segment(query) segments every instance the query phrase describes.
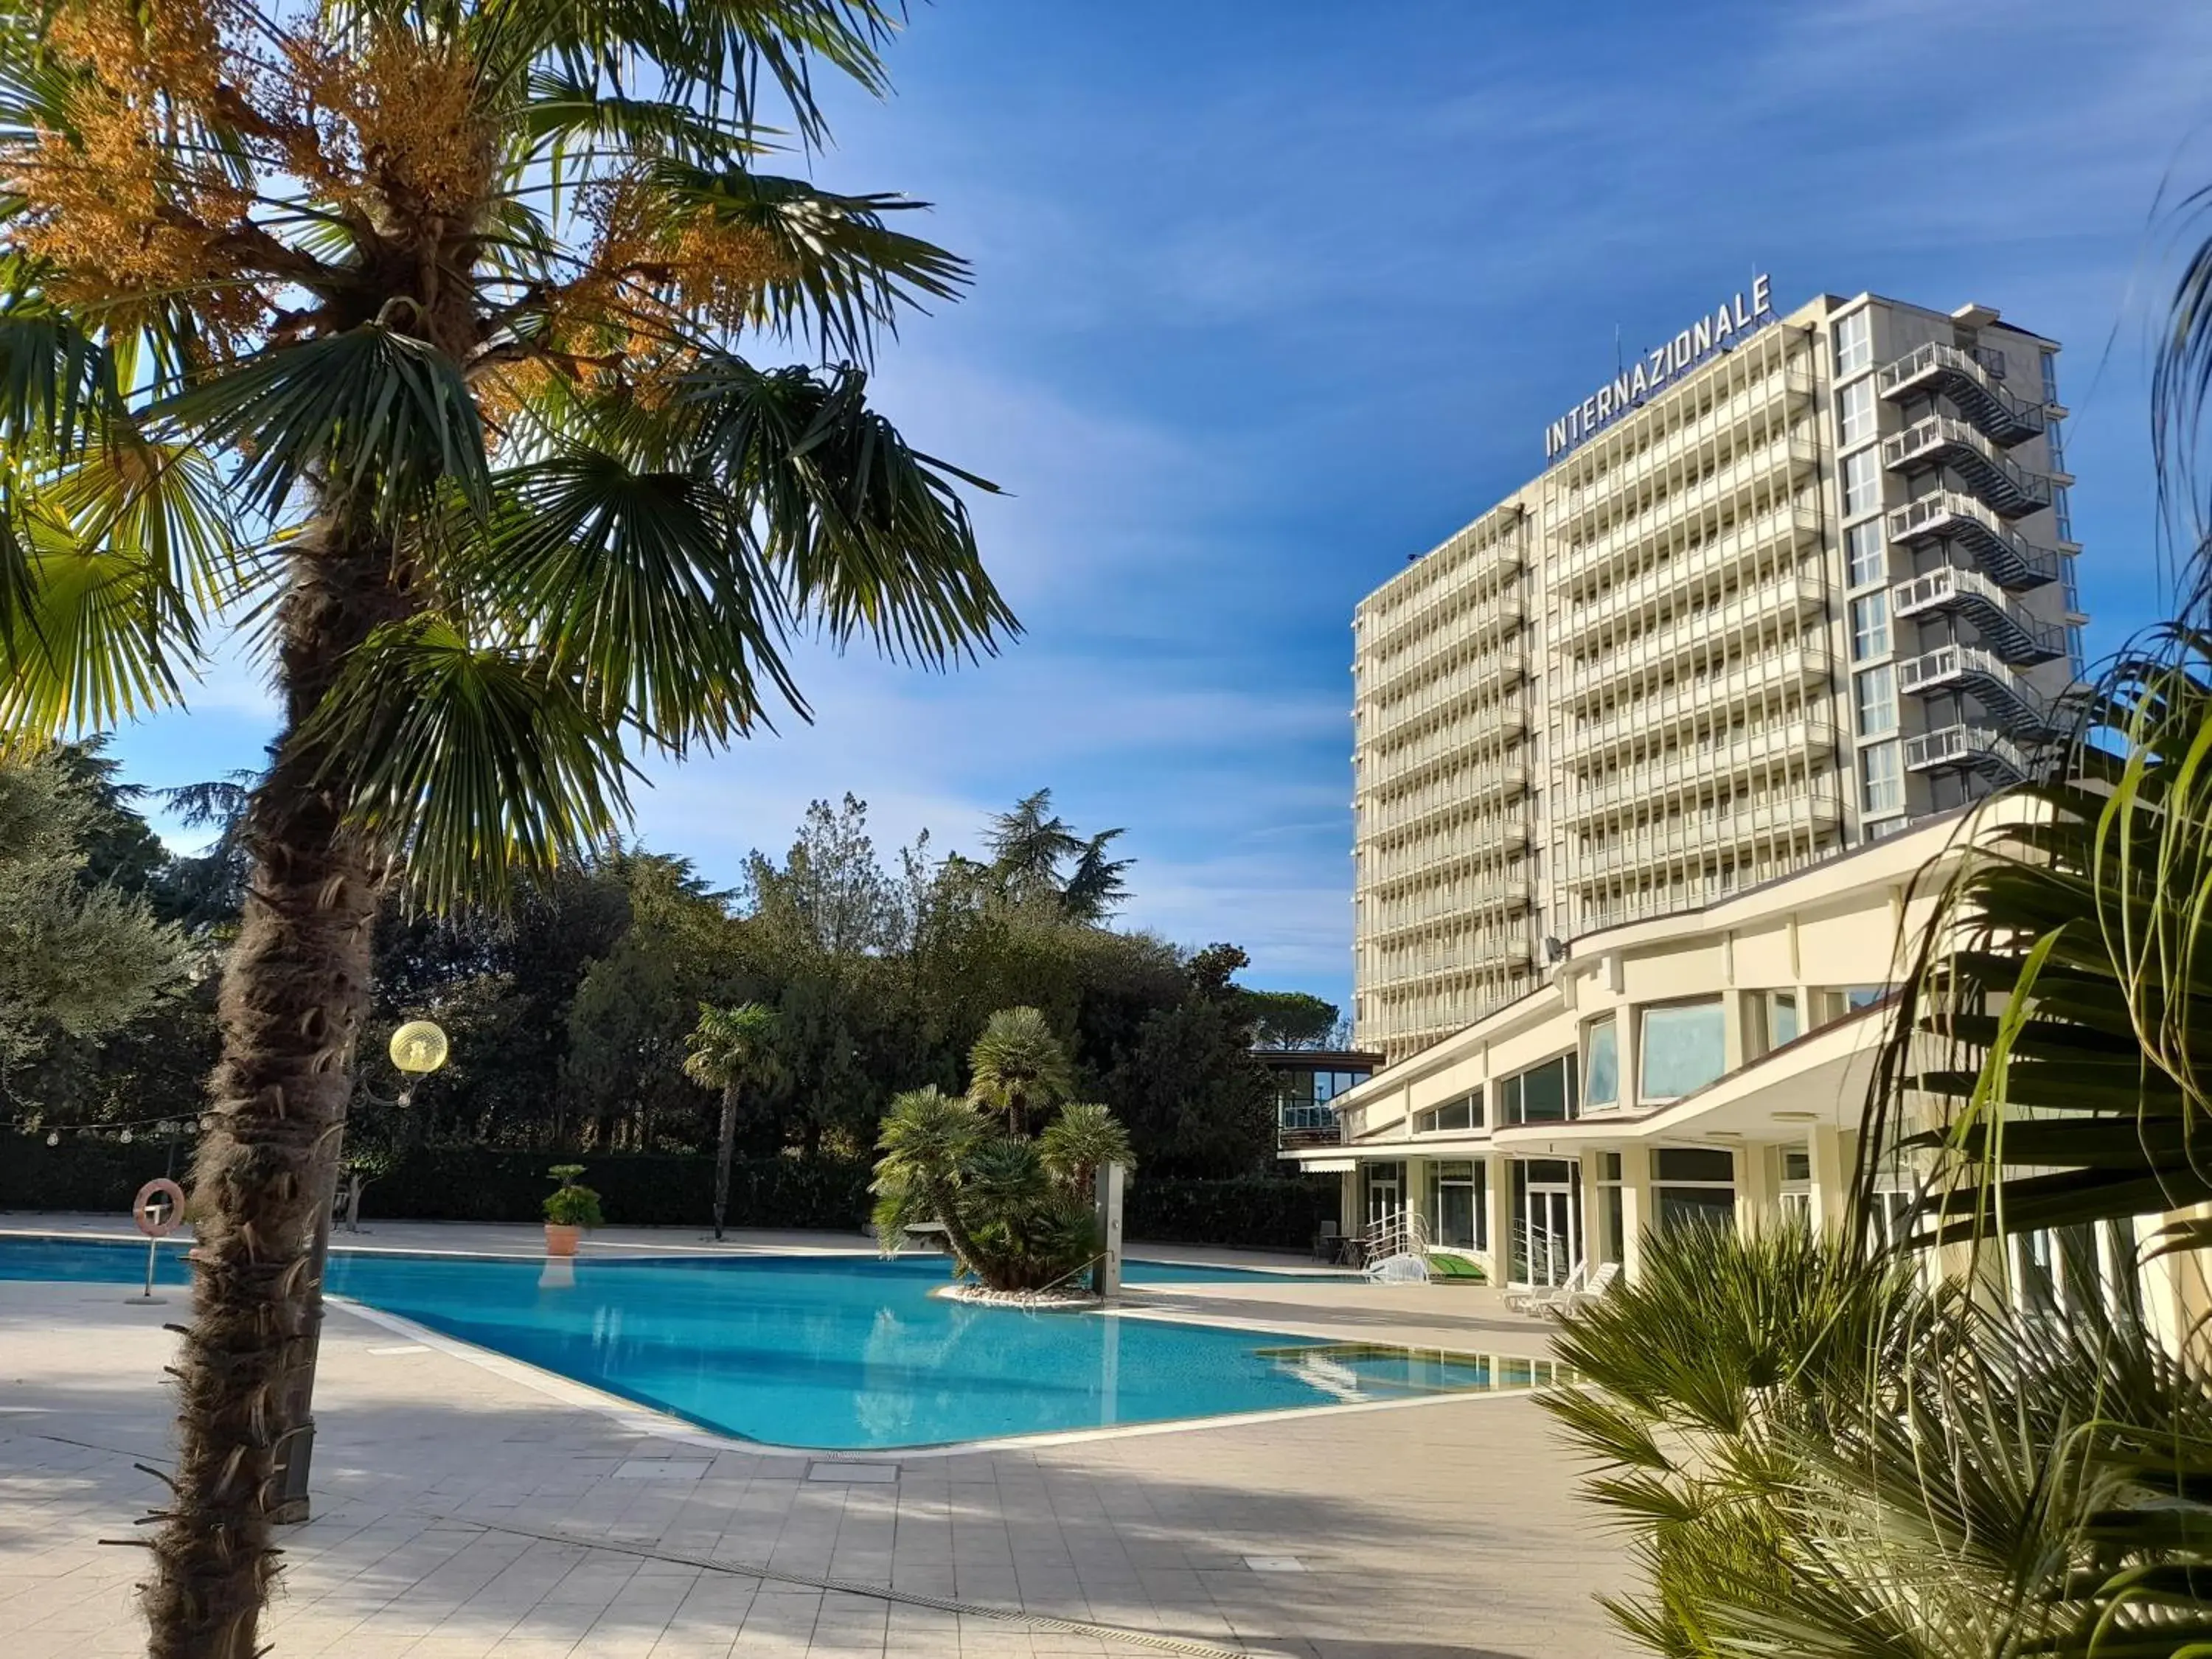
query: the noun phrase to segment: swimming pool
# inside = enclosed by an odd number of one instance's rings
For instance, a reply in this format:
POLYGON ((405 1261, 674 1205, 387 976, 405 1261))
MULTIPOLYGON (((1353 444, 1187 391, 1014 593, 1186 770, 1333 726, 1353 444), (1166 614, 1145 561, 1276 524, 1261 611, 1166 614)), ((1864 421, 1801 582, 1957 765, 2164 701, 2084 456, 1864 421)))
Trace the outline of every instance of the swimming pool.
MULTIPOLYGON (((1529 1364, 1085 1312, 1033 1312, 954 1304, 928 1293, 947 1281, 942 1259, 799 1256, 580 1261, 569 1283, 554 1283, 539 1260, 344 1253, 331 1260, 332 1292, 729 1435, 787 1447, 849 1450, 917 1447, 1027 1434, 1530 1385, 1529 1364)), ((143 1269, 143 1250, 127 1245, 0 1239, 0 1278, 132 1282, 143 1269)), ((160 1279, 182 1285, 185 1268, 177 1252, 164 1250, 160 1279)))

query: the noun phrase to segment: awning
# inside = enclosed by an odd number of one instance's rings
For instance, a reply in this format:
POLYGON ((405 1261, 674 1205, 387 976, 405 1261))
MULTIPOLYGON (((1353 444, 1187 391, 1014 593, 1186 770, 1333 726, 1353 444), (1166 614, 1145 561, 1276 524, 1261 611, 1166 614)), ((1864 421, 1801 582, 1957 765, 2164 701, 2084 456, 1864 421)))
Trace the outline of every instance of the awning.
POLYGON ((1329 1158, 1301 1160, 1297 1165, 1301 1172, 1320 1174, 1352 1172, 1358 1168, 1358 1160, 1351 1158, 1329 1158))

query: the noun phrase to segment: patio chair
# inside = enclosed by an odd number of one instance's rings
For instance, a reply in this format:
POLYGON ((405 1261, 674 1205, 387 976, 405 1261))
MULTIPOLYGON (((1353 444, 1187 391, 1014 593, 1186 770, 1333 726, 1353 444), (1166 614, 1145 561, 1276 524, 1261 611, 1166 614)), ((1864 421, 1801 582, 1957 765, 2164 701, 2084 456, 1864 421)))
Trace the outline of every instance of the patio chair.
POLYGON ((1574 1294, 1582 1285, 1584 1271, 1583 1264, 1577 1262, 1565 1280, 1557 1285, 1525 1287, 1507 1291, 1503 1298, 1504 1305, 1510 1311, 1524 1313, 1540 1313, 1548 1310, 1552 1304, 1574 1294))
POLYGON ((1591 1276, 1587 1285, 1580 1290, 1573 1290, 1547 1303, 1540 1310, 1547 1316, 1558 1318, 1578 1312, 1602 1299, 1620 1276, 1620 1264, 1608 1261, 1601 1264, 1591 1276))
POLYGON ((1346 1237, 1334 1223, 1323 1222, 1317 1224, 1312 1250, 1313 1260, 1326 1263, 1335 1262, 1340 1258, 1346 1237))

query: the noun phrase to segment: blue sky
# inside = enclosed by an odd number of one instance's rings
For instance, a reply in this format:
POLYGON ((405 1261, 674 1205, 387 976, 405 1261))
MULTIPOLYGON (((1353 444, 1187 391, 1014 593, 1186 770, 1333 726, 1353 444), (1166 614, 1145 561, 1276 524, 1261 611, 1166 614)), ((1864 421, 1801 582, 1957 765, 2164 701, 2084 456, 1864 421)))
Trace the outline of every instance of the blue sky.
MULTIPOLYGON (((1347 998, 1350 981, 1349 616, 1360 596, 1541 466, 1543 423, 1612 372, 1616 325, 1630 351, 1662 338, 1762 268, 1783 310, 1819 292, 1876 291, 1947 309, 1975 300, 2058 340, 2093 656, 2155 614, 2155 556, 2147 425, 2147 342, 2171 275, 2171 239, 2152 217, 2162 180, 2212 184, 2204 89, 2212 10, 2175 0, 2008 4, 1857 0, 1840 3, 1510 5, 1465 0, 1127 0, 1110 7, 950 0, 918 9, 892 54, 893 100, 832 96, 838 147, 813 168, 832 187, 900 190, 938 204, 927 231, 975 261, 973 295, 909 325, 883 361, 876 394, 915 444, 998 480, 1010 495, 976 505, 987 556, 1028 630, 1002 659, 934 677, 856 656, 805 661, 817 722, 656 776, 639 805, 644 839, 729 880, 750 847, 781 848, 811 797, 863 796, 885 844, 930 826, 939 847, 971 845, 983 814, 1043 785, 1081 829, 1126 825, 1136 896, 1127 918, 1188 945, 1233 939, 1252 952, 1251 982, 1347 998)), ((270 704, 246 672, 215 669, 191 708, 117 735, 135 779, 166 786, 258 763, 270 704)))

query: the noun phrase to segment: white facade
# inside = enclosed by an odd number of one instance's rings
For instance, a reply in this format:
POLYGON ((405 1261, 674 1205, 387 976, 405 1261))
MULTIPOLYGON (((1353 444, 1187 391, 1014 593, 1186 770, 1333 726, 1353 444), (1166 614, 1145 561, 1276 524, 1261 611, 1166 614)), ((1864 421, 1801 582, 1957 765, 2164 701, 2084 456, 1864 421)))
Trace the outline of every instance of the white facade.
POLYGON ((1668 360, 1661 391, 1623 380, 1570 417, 1575 439, 1541 475, 1369 596, 1355 615, 1356 1045, 1397 1062, 1542 983, 1546 968, 1593 931, 1707 904, 1904 829, 2019 776, 2078 670, 2079 631, 2052 344, 1973 306, 1947 315, 1866 295, 1821 299, 1711 347, 1668 360))

